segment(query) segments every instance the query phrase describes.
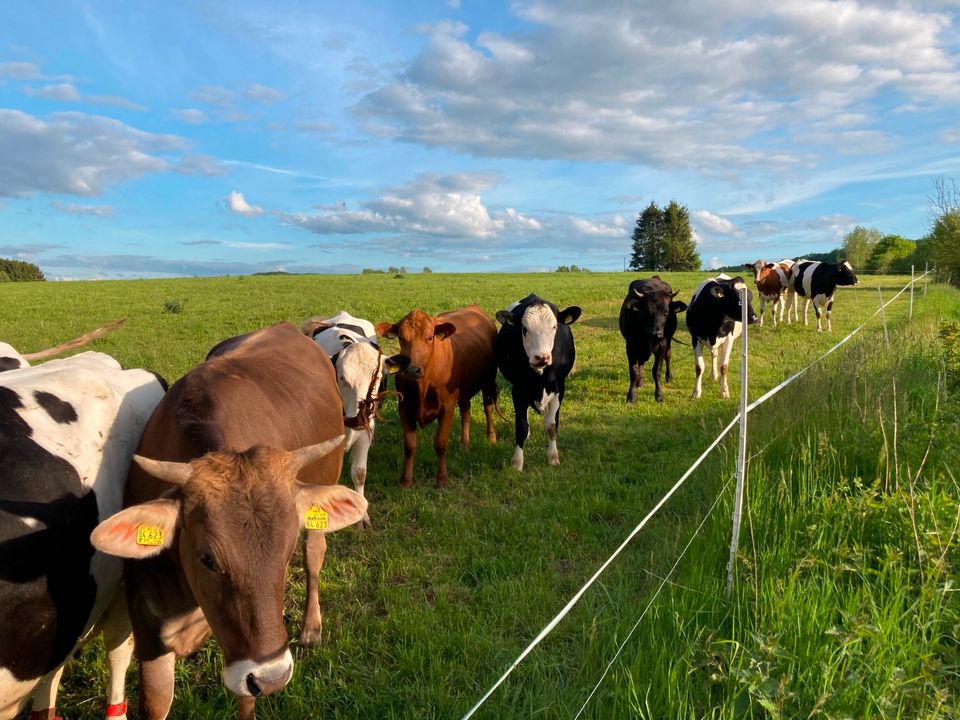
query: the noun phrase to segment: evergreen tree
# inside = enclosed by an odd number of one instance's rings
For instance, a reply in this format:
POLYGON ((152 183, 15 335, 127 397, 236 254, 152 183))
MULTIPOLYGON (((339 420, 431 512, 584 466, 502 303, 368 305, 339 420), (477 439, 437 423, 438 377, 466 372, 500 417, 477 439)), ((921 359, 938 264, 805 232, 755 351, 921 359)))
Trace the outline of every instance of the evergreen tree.
POLYGON ((662 212, 662 247, 660 269, 674 271, 682 271, 699 270, 701 266, 701 260, 693 237, 688 208, 672 200, 662 212))
POLYGON ((632 237, 632 253, 629 267, 633 270, 647 269, 652 270, 662 270, 662 212, 655 203, 651 203, 638 217, 632 237))
POLYGON ((0 282, 5 281, 42 281, 46 279, 39 267, 32 263, 20 260, 0 258, 0 282))

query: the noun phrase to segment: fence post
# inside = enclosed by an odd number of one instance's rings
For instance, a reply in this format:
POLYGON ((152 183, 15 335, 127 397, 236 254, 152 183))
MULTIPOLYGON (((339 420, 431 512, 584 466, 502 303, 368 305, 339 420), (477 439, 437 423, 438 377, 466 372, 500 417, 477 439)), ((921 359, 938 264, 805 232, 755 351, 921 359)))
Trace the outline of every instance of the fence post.
POLYGON ((927 286, 929 282, 929 276, 928 278, 929 270, 929 265, 928 261, 925 261, 924 285, 923 292, 923 297, 925 300, 927 293, 927 286))
POLYGON ((915 266, 911 265, 911 273, 910 294, 908 320, 912 320, 914 297, 915 270, 915 266))
POLYGON ((741 291, 742 357, 740 377, 741 392, 740 401, 739 436, 736 476, 736 484, 735 501, 733 513, 733 527, 727 571, 726 595, 728 599, 732 593, 736 554, 738 549, 745 478, 747 429, 748 381, 748 291, 745 286, 741 291))
POLYGON ((884 331, 885 345, 889 347, 889 336, 885 314, 882 292, 880 286, 877 287, 878 293, 880 312, 884 331))

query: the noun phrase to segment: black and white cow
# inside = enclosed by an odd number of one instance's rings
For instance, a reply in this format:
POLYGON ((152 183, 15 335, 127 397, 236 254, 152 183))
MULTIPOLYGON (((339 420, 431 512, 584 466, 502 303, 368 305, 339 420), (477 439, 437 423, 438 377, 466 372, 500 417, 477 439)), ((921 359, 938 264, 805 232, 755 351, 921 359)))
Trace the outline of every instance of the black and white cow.
POLYGON ((32 696, 35 718, 54 718, 57 688, 65 660, 84 642, 102 629, 111 672, 107 716, 125 718, 124 675, 133 649, 125 603, 120 588, 122 560, 95 551, 88 538, 97 524, 122 508, 123 492, 133 453, 149 416, 165 391, 161 380, 145 370, 123 370, 113 357, 100 353, 88 352, 65 359, 0 373, 0 719, 14 718, 32 696))
POLYGON ((10 345, 0 341, 0 373, 10 370, 20 369, 30 366, 29 362, 18 352, 10 345))
MULTIPOLYGON (((374 327, 368 320, 356 318, 344 310, 329 318, 313 317, 303 324, 302 331, 313 339, 329 356, 335 367, 339 392, 343 405, 345 433, 344 450, 350 452, 351 477, 357 492, 363 497, 367 468, 368 453, 373 440, 379 392, 386 388, 386 375, 396 373, 410 363, 406 356, 382 356, 374 327)), ((365 513, 361 523, 369 525, 369 516, 365 513)))
POLYGON ((581 316, 581 307, 571 306, 561 311, 552 303, 531 294, 525 298, 496 313, 496 318, 502 325, 497 335, 496 356, 498 369, 511 385, 515 415, 516 447, 511 461, 514 468, 522 472, 524 461, 523 447, 529 432, 527 416, 529 407, 543 415, 544 428, 548 438, 548 462, 552 465, 559 465, 557 438, 560 410, 565 391, 565 381, 575 362, 575 346, 570 326, 581 316))
MULTIPOLYGON (((705 348, 710 351, 712 359, 712 377, 719 380, 722 398, 730 398, 727 377, 729 362, 734 342, 742 333, 742 309, 740 292, 747 288, 741 277, 731 278, 723 273, 701 283, 694 293, 687 310, 686 320, 691 337, 696 367, 696 378, 692 398, 699 398, 702 393, 702 378, 705 368, 703 356, 705 348), (718 352, 722 354, 719 375, 717 367, 718 352)), ((755 323, 757 318, 750 302, 751 292, 747 290, 748 305, 747 310, 748 323, 755 323)))
POLYGON ((858 285, 858 281, 853 268, 848 261, 837 264, 806 260, 802 260, 795 263, 791 269, 790 280, 790 287, 794 294, 790 295, 788 303, 788 314, 791 305, 795 302, 795 295, 804 296, 804 324, 807 325, 809 304, 812 299, 817 319, 817 332, 822 331, 821 317, 825 309, 827 331, 832 329, 831 323, 832 307, 837 287, 858 285))
POLYGON ((662 402, 661 371, 664 363, 666 367, 666 383, 672 381, 671 360, 671 343, 677 327, 677 314, 687 309, 686 303, 672 299, 680 292, 673 292, 671 286, 658 276, 647 279, 632 281, 622 304, 619 317, 619 330, 625 341, 630 378, 630 383, 626 399, 632 404, 635 400, 635 391, 641 387, 643 376, 643 365, 652 354, 655 358, 653 368, 656 401, 662 402))

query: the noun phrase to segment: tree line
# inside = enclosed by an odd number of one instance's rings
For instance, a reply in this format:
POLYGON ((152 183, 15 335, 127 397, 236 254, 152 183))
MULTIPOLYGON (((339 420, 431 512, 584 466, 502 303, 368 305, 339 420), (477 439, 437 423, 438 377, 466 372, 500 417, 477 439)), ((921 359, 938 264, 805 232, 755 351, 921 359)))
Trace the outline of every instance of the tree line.
POLYGON ((639 214, 632 236, 632 250, 629 268, 633 270, 678 271, 700 270, 701 261, 693 236, 688 208, 672 199, 665 207, 661 208, 653 202, 639 214))
POLYGON ((0 258, 0 282, 43 281, 46 279, 43 273, 38 266, 32 263, 20 260, 0 258))

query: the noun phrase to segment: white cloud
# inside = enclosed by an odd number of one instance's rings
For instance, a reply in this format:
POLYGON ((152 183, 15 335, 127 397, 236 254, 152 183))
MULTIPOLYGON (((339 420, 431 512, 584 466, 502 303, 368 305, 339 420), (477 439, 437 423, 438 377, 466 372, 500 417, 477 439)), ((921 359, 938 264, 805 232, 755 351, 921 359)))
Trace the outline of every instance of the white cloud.
POLYGON ((948 144, 952 144, 960 142, 960 127, 956 128, 951 128, 943 130, 940 135, 941 142, 948 144))
POLYGON ((58 210, 65 213, 79 215, 85 215, 103 218, 114 216, 115 210, 112 206, 106 205, 84 205, 54 201, 50 205, 58 210))
POLYGON ((52 114, 45 120, 17 110, 0 109, 0 157, 4 158, 0 171, 0 197, 20 197, 42 192, 87 196, 94 196, 120 181, 170 169, 170 160, 165 154, 185 149, 185 141, 177 136, 153 134, 137 130, 117 120, 74 112, 52 114))
POLYGON ((146 112, 149 108, 120 96, 110 95, 88 95, 83 98, 85 102, 98 106, 115 107, 129 110, 137 112, 146 112))
POLYGON ((246 87, 244 93, 247 98, 252 101, 264 104, 272 104, 286 99, 286 94, 275 88, 256 83, 254 83, 246 87))
POLYGON ((227 203, 228 207, 232 212, 247 216, 254 216, 263 214, 264 211, 262 207, 249 205, 241 192, 233 191, 227 196, 227 203))
POLYGON ((286 249, 293 247, 289 244, 272 242, 263 243, 247 242, 226 242, 222 244, 232 248, 247 250, 256 250, 260 251, 286 249))
POLYGON ((40 69, 36 64, 29 62, 2 62, 0 65, 0 79, 5 78, 22 81, 32 81, 44 79, 40 69))
POLYGON ((80 94, 72 84, 66 83, 57 84, 47 85, 39 88, 23 87, 22 92, 31 97, 67 102, 75 102, 80 100, 80 94))
POLYGON ((577 233, 583 235, 601 237, 625 237, 625 231, 622 226, 614 225, 608 225, 601 223, 589 221, 580 217, 575 217, 571 219, 571 224, 577 233))
POLYGON ((170 111, 173 116, 182 121, 189 124, 205 124, 208 120, 207 115, 201 110, 193 108, 175 108, 170 111))
POLYGON ((706 229, 715 233, 726 235, 734 235, 737 231, 736 225, 728 219, 704 210, 697 210, 692 213, 694 221, 700 224, 706 229))

